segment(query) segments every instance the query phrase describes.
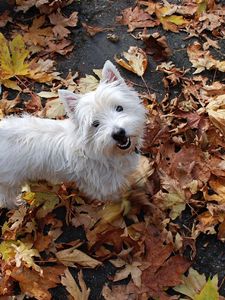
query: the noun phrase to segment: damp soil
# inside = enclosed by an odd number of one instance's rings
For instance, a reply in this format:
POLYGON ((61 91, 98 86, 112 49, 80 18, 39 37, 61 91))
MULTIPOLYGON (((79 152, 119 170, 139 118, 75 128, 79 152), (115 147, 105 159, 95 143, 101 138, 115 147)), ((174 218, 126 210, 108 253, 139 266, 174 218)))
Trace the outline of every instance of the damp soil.
MULTIPOLYGON (((142 42, 134 40, 131 34, 127 33, 127 27, 116 24, 115 18, 119 15, 123 9, 134 5, 136 1, 128 0, 80 0, 65 9, 64 13, 69 15, 73 11, 79 11, 79 25, 75 28, 70 28, 71 32, 71 37, 75 46, 73 52, 66 57, 57 56, 57 69, 65 75, 67 75, 70 69, 73 73, 78 72, 81 76, 85 74, 93 74, 91 70, 102 68, 104 62, 108 59, 113 61, 115 55, 127 50, 131 46, 138 45, 143 48, 142 42), (85 21, 89 25, 93 25, 108 28, 112 28, 113 31, 99 33, 93 37, 88 36, 80 23, 85 21), (118 38, 118 42, 113 42, 107 38, 107 33, 114 33, 118 38)), ((197 251, 194 260, 193 267, 201 273, 211 276, 218 274, 221 283, 220 294, 225 296, 225 285, 223 282, 225 275, 225 244, 217 240, 216 236, 202 234, 198 238, 196 244, 197 251)), ((84 278, 86 283, 91 289, 90 300, 98 300, 102 299, 101 292, 103 286, 117 270, 108 262, 101 267, 95 270, 91 269, 83 269, 84 278)), ((177 67, 186 69, 191 67, 185 50, 188 44, 193 42, 193 39, 185 40, 185 33, 178 33, 166 32, 159 28, 152 28, 149 32, 160 32, 165 35, 173 51, 171 59, 177 67)), ((161 101, 165 95, 165 91, 162 83, 163 75, 155 70, 157 64, 149 56, 149 66, 145 75, 145 79, 150 90, 155 92, 158 100, 161 101)), ((67 242, 78 238, 85 239, 85 235, 82 228, 65 227, 63 235, 60 238, 60 242, 67 242)), ((125 70, 118 67, 122 75, 127 79, 135 83, 137 89, 144 90, 144 86, 141 79, 125 70)), ((180 226, 192 228, 193 218, 187 209, 179 220, 180 226)), ((64 287, 59 287, 51 290, 54 300, 62 300, 66 299, 64 287)), ((37 12, 35 9, 30 11, 24 16, 15 13, 15 21, 26 17, 30 23, 37 12)), ((207 74, 209 80, 221 80, 221 73, 207 74)), ((0 12, 7 8, 7 1, 0 1, 0 12)), ((174 95, 179 94, 179 87, 170 92, 174 95)), ((56 213, 63 219, 65 214, 62 210, 56 213)), ((72 274, 76 276, 78 270, 71 269, 72 274)), ((221 59, 219 53, 215 52, 214 54, 216 58, 221 59)), ((224 40, 222 42, 224 47, 225 45, 224 40)), ((127 280, 122 282, 126 284, 127 280)))

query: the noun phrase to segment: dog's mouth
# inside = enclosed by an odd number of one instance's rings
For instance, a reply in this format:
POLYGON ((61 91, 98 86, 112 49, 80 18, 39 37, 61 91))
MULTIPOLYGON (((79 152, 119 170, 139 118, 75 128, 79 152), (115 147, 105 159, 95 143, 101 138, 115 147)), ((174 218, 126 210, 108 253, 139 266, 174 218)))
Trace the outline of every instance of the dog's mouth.
POLYGON ((131 145, 131 141, 129 137, 127 137, 125 141, 122 143, 117 143, 117 145, 120 149, 124 150, 128 149, 131 145))

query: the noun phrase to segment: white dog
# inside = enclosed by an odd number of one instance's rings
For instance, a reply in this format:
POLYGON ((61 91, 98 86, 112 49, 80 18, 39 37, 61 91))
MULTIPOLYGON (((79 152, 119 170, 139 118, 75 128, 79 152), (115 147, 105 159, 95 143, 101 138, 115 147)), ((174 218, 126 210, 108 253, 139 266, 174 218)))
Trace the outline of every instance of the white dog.
POLYGON ((145 120, 145 108, 141 103, 136 92, 126 84, 115 67, 109 60, 105 62, 102 73, 103 77, 96 91, 82 95, 78 95, 66 90, 59 90, 59 95, 64 104, 69 118, 64 120, 57 120, 43 119, 25 114, 21 117, 11 116, 2 120, 0 124, 0 207, 11 207, 16 206, 21 187, 26 182, 44 179, 51 182, 75 181, 80 190, 90 197, 98 199, 115 199, 119 197, 120 193, 128 184, 128 176, 135 170, 140 157, 135 150, 141 145, 145 120))

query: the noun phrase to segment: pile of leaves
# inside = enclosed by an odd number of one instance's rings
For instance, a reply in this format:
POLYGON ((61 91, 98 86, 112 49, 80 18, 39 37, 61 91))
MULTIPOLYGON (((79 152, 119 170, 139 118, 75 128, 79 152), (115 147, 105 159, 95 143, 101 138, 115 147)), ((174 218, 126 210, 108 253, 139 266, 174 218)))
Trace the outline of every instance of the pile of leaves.
MULTIPOLYGON (((110 263, 113 270, 102 290, 102 297, 107 300, 122 299, 155 299, 220 300, 224 299, 219 293, 218 275, 206 278, 191 267, 196 251, 195 243, 200 234, 216 234, 219 240, 225 241, 225 140, 225 85, 222 80, 214 80, 215 76, 225 71, 225 61, 216 59, 211 49, 220 54, 220 40, 224 35, 224 9, 212 0, 185 1, 179 5, 154 1, 137 1, 137 6, 125 9, 116 20, 122 26, 128 26, 128 32, 134 32, 134 45, 120 55, 115 55, 115 62, 143 79, 144 88, 140 95, 148 111, 145 140, 140 170, 132 175, 135 179, 131 190, 126 193, 120 203, 91 201, 81 194, 73 184, 66 183, 55 186, 42 182, 34 183, 24 190, 23 199, 28 203, 15 210, 1 210, 0 277, 0 295, 6 298, 17 294, 19 298, 32 297, 41 300, 54 299, 54 288, 64 286, 64 299, 89 300, 94 287, 84 281, 86 269, 98 270, 110 263), (179 68, 170 60, 173 50, 168 46, 166 37, 157 32, 150 34, 148 28, 161 28, 167 31, 187 33, 187 38, 195 37, 186 49, 191 68, 186 70, 179 68), (164 98, 159 104, 156 94, 151 92, 150 84, 144 78, 149 58, 157 63, 156 72, 163 73, 164 98), (188 227, 182 225, 182 213, 187 209, 191 212, 190 223, 188 227), (79 232, 78 236, 65 241, 61 238, 68 227, 71 232, 79 232), (174 97, 172 91, 177 88, 180 93, 174 97), (137 39, 141 41, 143 47, 137 46, 137 39)), ((74 49, 70 37, 70 30, 77 25, 79 14, 75 11, 65 17, 64 9, 75 1, 45 0, 13 0, 14 11, 3 13, 0 17, 0 26, 6 34, 0 33, 0 82, 2 87, 0 105, 0 120, 8 115, 25 111, 41 117, 61 119, 65 117, 65 111, 59 100, 57 90, 62 87, 82 93, 95 89, 101 77, 101 70, 93 70, 95 74, 80 78, 78 74, 69 72, 65 79, 56 69, 57 55, 66 56, 74 49), (12 14, 28 11, 34 9, 36 13, 29 25, 25 20, 15 24, 12 20, 12 14), (12 99, 12 90, 17 91, 16 97, 12 99)), ((82 24, 91 36, 106 29, 82 24)))

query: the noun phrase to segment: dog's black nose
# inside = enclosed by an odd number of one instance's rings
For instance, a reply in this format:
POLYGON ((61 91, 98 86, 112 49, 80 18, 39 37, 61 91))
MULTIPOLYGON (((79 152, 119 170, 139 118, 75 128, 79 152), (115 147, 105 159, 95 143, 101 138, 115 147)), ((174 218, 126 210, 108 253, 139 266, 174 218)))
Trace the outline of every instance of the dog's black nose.
POLYGON ((127 140, 126 133, 125 129, 121 128, 118 128, 117 130, 112 133, 112 138, 118 142, 122 142, 122 143, 127 140))

